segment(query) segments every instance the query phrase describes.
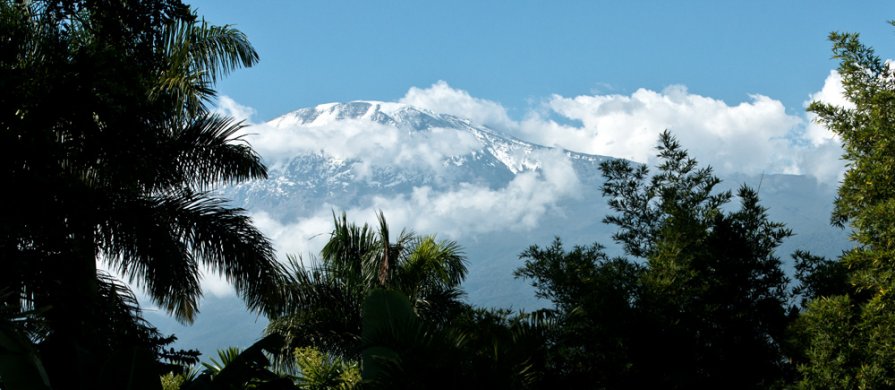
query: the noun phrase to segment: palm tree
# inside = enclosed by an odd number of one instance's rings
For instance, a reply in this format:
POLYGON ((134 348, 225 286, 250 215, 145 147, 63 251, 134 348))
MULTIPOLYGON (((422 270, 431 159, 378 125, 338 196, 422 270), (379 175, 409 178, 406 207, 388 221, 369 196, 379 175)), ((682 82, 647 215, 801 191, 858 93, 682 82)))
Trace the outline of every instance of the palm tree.
POLYGON ((290 277, 287 283, 288 297, 283 315, 272 319, 266 330, 267 334, 280 334, 286 338, 287 346, 280 354, 278 362, 287 366, 292 364, 290 357, 293 349, 297 347, 313 346, 324 352, 351 359, 359 357, 361 334, 361 311, 364 299, 375 289, 390 289, 399 291, 410 298, 415 311, 424 319, 438 322, 463 306, 459 299, 461 293, 459 286, 466 274, 465 260, 459 247, 454 241, 437 241, 434 236, 418 236, 403 230, 395 242, 389 240, 389 229, 384 216, 381 212, 377 215, 379 224, 377 231, 367 224, 361 226, 349 222, 345 213, 338 217, 334 214, 334 227, 329 240, 321 251, 321 262, 312 266, 305 266, 300 259, 290 258, 290 277))
POLYGON ((12 291, 3 306, 14 312, 37 310, 46 320, 48 330, 39 341, 51 379, 57 371, 75 386, 89 387, 94 374, 69 368, 64 358, 78 351, 87 351, 93 370, 111 357, 110 336, 96 330, 114 314, 104 302, 103 291, 123 286, 97 272, 97 260, 145 290, 153 301, 183 322, 191 322, 197 314, 202 266, 229 279, 251 309, 273 314, 279 311, 283 270, 276 261, 269 241, 252 225, 247 215, 208 192, 217 185, 267 177, 259 156, 236 134, 244 125, 208 112, 204 104, 214 96, 213 82, 236 68, 253 65, 259 57, 242 33, 228 26, 209 26, 177 0, 148 2, 68 0, 0 3, 0 83, 0 146, 0 181, 7 183, 14 207, 0 219, 0 288, 12 291))

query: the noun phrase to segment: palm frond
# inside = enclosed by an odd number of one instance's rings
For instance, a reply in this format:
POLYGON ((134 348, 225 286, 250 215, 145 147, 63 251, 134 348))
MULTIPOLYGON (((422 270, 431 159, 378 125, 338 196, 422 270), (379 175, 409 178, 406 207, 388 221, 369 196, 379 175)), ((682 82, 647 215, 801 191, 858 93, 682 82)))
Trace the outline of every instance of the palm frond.
POLYGON ((176 317, 180 322, 191 322, 198 311, 198 300, 201 294, 199 265, 187 242, 188 227, 175 222, 180 208, 175 204, 178 199, 159 198, 140 198, 135 200, 121 199, 98 230, 105 261, 121 275, 127 277, 129 282, 145 289, 154 302, 176 317))
POLYGON ((191 322, 197 310, 197 302, 201 294, 199 282, 199 263, 203 264, 213 272, 223 276, 232 284, 250 309, 272 314, 279 310, 282 303, 283 268, 276 260, 270 243, 251 223, 250 219, 239 209, 225 207, 223 200, 209 197, 205 194, 184 190, 121 205, 110 221, 101 229, 105 250, 112 265, 135 284, 143 283, 153 299, 181 321, 191 322))
POLYGON ((350 283, 358 283, 364 286, 373 286, 377 282, 376 278, 379 270, 378 261, 381 257, 380 253, 381 247, 380 241, 368 224, 361 226, 348 222, 345 212, 338 216, 333 212, 334 227, 330 239, 321 250, 321 257, 327 269, 350 283))
POLYGON ((4 385, 11 388, 50 389, 49 380, 47 373, 41 360, 37 349, 28 335, 27 331, 5 316, 0 316, 0 376, 4 385))
POLYGON ((202 365, 205 369, 213 375, 218 373, 222 370, 229 364, 236 360, 241 351, 238 347, 229 346, 229 347, 217 350, 217 358, 211 358, 209 362, 203 362, 202 365))
POLYGON ((171 63, 163 73, 159 84, 152 93, 157 97, 162 94, 168 94, 175 97, 185 108, 187 112, 194 113, 204 111, 204 103, 215 94, 210 86, 237 68, 253 66, 259 59, 258 54, 249 42, 245 34, 229 25, 219 26, 210 25, 203 20, 195 21, 177 20, 166 27, 165 36, 165 52, 171 63))
POLYGON ((269 368, 270 362, 266 354, 277 350, 282 344, 282 339, 275 335, 267 335, 243 351, 233 347, 219 351, 219 361, 212 359, 212 363, 202 363, 206 368, 200 375, 186 383, 184 388, 242 389, 289 389, 294 387, 292 378, 286 377, 273 372, 269 368))
POLYGON ((160 166, 157 176, 163 180, 158 185, 163 188, 186 185, 199 189, 205 189, 217 183, 233 183, 256 179, 266 179, 267 171, 258 154, 242 139, 235 134, 245 126, 240 122, 214 114, 205 114, 196 118, 185 126, 176 130, 171 138, 161 148, 166 151, 168 166, 160 166))
POLYGON ((289 257, 289 274, 285 288, 289 292, 283 316, 272 318, 265 332, 269 334, 279 334, 285 338, 284 348, 275 355, 275 363, 281 367, 292 368, 294 362, 291 357, 295 347, 314 346, 329 353, 348 358, 356 356, 360 329, 360 309, 363 296, 362 286, 349 283, 336 277, 323 266, 319 268, 308 268, 295 258, 289 257))
POLYGON ((136 297, 129 287, 114 277, 102 271, 97 272, 98 289, 102 310, 98 311, 104 317, 103 321, 97 321, 96 324, 101 324, 103 331, 98 333, 107 337, 115 337, 121 339, 117 341, 108 341, 112 349, 124 345, 137 343, 147 345, 151 338, 158 335, 158 331, 143 318, 141 309, 136 297))
POLYGON ((207 195, 185 192, 175 197, 166 197, 161 206, 171 217, 171 230, 185 232, 184 240, 192 254, 213 272, 225 277, 245 300, 249 309, 263 312, 269 315, 276 313, 282 303, 281 286, 284 280, 284 269, 276 260, 271 244, 267 238, 251 224, 250 218, 244 214, 242 209, 224 207, 224 201, 207 195))
POLYGON ((410 246, 404 263, 401 268, 405 277, 412 283, 421 284, 427 279, 432 282, 439 283, 445 286, 458 286, 465 278, 467 271, 462 250, 455 241, 437 241, 433 235, 416 238, 410 246))
POLYGON ((189 54, 194 67, 207 70, 208 79, 215 82, 235 69, 251 67, 259 61, 259 55, 251 45, 246 35, 230 25, 218 26, 212 26, 203 20, 191 25, 189 31, 191 44, 189 54))

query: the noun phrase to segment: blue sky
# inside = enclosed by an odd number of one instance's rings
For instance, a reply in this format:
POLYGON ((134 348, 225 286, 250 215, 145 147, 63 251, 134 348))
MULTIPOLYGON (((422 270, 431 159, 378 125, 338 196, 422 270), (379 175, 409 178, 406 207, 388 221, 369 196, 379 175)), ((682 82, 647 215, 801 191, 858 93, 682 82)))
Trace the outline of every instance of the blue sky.
POLYGON ((834 30, 860 32, 865 41, 875 47, 882 56, 895 57, 895 30, 885 22, 895 16, 895 4, 890 1, 835 2, 831 1, 641 1, 637 2, 601 1, 269 1, 204 0, 191 3, 201 14, 214 24, 233 24, 246 33, 261 55, 261 62, 254 68, 236 72, 217 86, 220 93, 254 109, 257 119, 267 120, 294 109, 331 101, 370 100, 398 100, 412 87, 426 87, 441 80, 476 97, 501 103, 512 117, 520 117, 550 95, 629 94, 640 88, 659 91, 670 85, 685 85, 690 92, 734 104, 748 100, 751 93, 765 95, 782 102, 789 113, 798 113, 809 94, 818 91, 834 65, 825 35, 834 30))
MULTIPOLYGON (((895 58, 895 29, 886 20, 895 17, 895 3, 888 1, 837 2, 829 1, 641 1, 637 2, 579 1, 265 1, 202 0, 192 4, 213 24, 233 24, 246 33, 261 55, 260 65, 238 71, 217 85, 224 105, 248 113, 248 123, 258 124, 296 109, 331 102, 374 100, 409 104, 435 112, 463 117, 526 141, 552 147, 649 163, 660 131, 670 129, 694 157, 724 173, 777 173, 809 175, 824 183, 836 183, 844 169, 839 138, 816 123, 804 109, 806 101, 818 99, 837 104, 844 103, 827 36, 831 31, 856 32, 884 58, 895 58)), ((264 153, 260 142, 253 145, 264 153)))

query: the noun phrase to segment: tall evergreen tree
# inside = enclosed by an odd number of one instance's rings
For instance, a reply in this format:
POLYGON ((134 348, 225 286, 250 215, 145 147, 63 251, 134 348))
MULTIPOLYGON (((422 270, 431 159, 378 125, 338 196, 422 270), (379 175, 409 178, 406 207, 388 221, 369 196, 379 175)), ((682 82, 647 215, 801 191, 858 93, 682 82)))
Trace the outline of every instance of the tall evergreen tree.
POLYGON ((834 57, 840 61, 838 71, 841 76, 845 97, 853 106, 845 107, 814 101, 807 109, 817 115, 817 119, 841 139, 848 168, 839 188, 832 218, 834 225, 851 227, 855 247, 842 255, 836 268, 847 270, 847 289, 839 294, 818 297, 809 303, 803 319, 807 347, 805 354, 808 361, 799 368, 804 376, 802 386, 810 388, 895 388, 895 300, 891 295, 895 284, 895 136, 895 71, 890 64, 880 59, 871 48, 861 43, 857 33, 832 33, 829 37, 833 44, 834 57))
POLYGON ((600 246, 574 248, 566 253, 558 241, 546 249, 533 247, 521 255, 526 263, 516 274, 531 279, 540 296, 552 300, 560 320, 554 351, 561 375, 607 388, 690 388, 767 387, 783 381, 788 369, 782 349, 785 329, 790 319, 788 283, 774 250, 792 233, 781 224, 770 221, 755 192, 744 185, 737 193, 740 210, 729 210, 733 194, 715 189, 720 181, 709 168, 701 168, 667 131, 660 137, 658 173, 651 175, 647 167, 622 160, 610 160, 600 166, 606 180, 602 191, 614 213, 604 220, 620 228, 613 237, 633 259, 609 259, 600 246))

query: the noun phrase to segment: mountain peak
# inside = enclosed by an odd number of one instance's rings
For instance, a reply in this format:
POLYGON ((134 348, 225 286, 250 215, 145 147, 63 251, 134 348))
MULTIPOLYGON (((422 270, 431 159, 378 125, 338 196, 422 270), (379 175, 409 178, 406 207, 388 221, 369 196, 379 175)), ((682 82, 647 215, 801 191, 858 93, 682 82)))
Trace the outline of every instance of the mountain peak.
POLYGON ((439 114, 423 109, 405 104, 392 102, 372 101, 353 101, 345 103, 336 102, 321 104, 311 108, 301 108, 269 121, 268 124, 277 127, 307 126, 312 127, 329 125, 344 120, 365 120, 381 124, 402 127, 411 127, 416 129, 436 127, 451 127, 457 122, 469 123, 467 121, 447 115, 439 114))
MULTIPOLYGON (((371 141, 356 142, 351 140, 358 135, 359 131, 339 132, 342 127, 359 129, 362 134, 366 129, 379 135, 390 133, 382 127, 401 130, 393 135, 399 142, 382 147, 389 148, 389 152, 378 151, 370 152, 379 156, 378 161, 385 157, 378 154, 393 154, 407 161, 411 155, 423 160, 442 159, 440 165, 468 166, 474 161, 474 165, 488 166, 484 170, 505 169, 508 178, 522 172, 536 170, 542 166, 539 153, 554 148, 533 144, 454 115, 436 113, 425 109, 402 103, 362 100, 348 102, 333 102, 295 110, 270 121, 266 124, 274 131, 280 130, 305 134, 310 137, 323 137, 318 139, 329 139, 339 145, 327 145, 314 149, 314 152, 336 150, 340 161, 354 158, 362 160, 371 158, 353 149, 366 150, 363 145, 371 141), (346 144, 354 145, 346 148, 346 144)), ((601 161, 603 157, 558 150, 574 160, 587 161, 591 163, 601 161)))

